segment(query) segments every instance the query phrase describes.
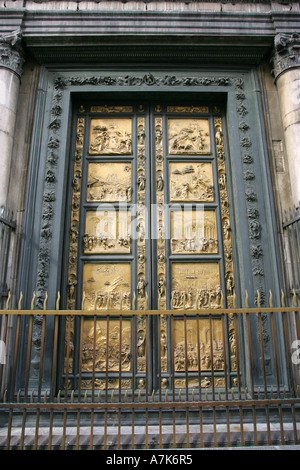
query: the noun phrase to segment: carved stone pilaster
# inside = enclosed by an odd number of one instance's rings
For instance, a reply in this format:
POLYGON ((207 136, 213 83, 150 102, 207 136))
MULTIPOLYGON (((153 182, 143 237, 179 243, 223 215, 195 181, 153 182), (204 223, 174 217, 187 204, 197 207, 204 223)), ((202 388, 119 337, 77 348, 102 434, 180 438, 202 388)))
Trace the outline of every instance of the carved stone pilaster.
POLYGON ((279 33, 275 36, 274 45, 274 53, 272 58, 273 68, 272 72, 276 80, 281 73, 293 68, 300 67, 300 34, 298 33, 286 34, 288 33, 279 33))
POLYGON ((0 35, 0 68, 3 67, 8 69, 17 74, 20 79, 23 71, 24 58, 24 54, 23 49, 21 43, 21 36, 22 38, 21 30, 17 30, 10 33, 7 33, 0 35))

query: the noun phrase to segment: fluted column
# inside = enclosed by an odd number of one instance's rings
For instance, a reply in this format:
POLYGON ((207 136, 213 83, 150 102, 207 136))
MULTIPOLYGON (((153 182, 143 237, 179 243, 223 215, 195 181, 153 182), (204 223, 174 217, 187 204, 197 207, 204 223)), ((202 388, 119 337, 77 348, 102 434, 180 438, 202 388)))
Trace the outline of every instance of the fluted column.
POLYGON ((21 35, 20 31, 15 31, 10 34, 5 34, 0 36, 0 207, 6 205, 11 165, 13 142, 15 131, 16 114, 20 83, 20 78, 22 74, 22 66, 24 61, 23 57, 23 53, 21 45, 21 35))
MULTIPOLYGON (((284 134, 286 154, 290 177, 293 205, 298 206, 300 199, 300 34, 296 33, 292 34, 285 34, 281 33, 276 35, 275 40, 275 49, 273 59, 273 71, 278 91, 284 134)), ((272 119, 276 119, 275 115, 272 119)))

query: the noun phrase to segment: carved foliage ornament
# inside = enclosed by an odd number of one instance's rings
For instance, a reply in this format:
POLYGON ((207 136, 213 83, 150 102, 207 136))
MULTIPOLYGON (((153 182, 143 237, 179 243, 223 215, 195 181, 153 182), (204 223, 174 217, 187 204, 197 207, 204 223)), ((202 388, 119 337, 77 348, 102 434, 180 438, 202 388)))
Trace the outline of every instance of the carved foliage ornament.
POLYGON ((300 67, 300 34, 295 32, 291 34, 280 33, 275 36, 274 45, 274 54, 272 58, 273 68, 272 72, 276 80, 280 73, 292 68, 300 67))
POLYGON ((17 30, 10 33, 7 33, 0 35, 0 67, 4 67, 16 73, 19 77, 22 75, 23 69, 22 69, 24 61, 23 54, 23 50, 21 44, 21 30, 17 30))

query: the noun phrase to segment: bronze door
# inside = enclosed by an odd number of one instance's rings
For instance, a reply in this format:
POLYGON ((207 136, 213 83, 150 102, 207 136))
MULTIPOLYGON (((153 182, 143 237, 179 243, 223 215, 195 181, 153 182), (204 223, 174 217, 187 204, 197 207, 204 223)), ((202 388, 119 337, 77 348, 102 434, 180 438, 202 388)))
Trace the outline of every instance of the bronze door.
POLYGON ((201 347, 203 367, 223 370, 225 349, 222 338, 224 332, 220 321, 190 316, 184 319, 181 314, 199 309, 216 309, 232 303, 234 285, 222 121, 220 109, 214 106, 191 106, 139 103, 135 104, 81 105, 76 115, 76 137, 74 147, 74 170, 72 182, 67 308, 94 311, 98 314, 97 320, 86 317, 80 330, 76 322, 72 326, 74 349, 68 360, 68 371, 76 377, 79 369, 85 374, 84 387, 104 387, 124 389, 140 386, 155 389, 172 381, 173 387, 181 388, 187 379, 181 375, 188 372, 191 386, 199 368, 195 351, 201 347), (172 319, 166 315, 146 317, 142 310, 171 310, 176 314, 172 319), (211 349, 211 340, 215 345, 216 356, 205 366, 206 348, 211 349), (122 310, 122 320, 116 315, 106 316, 109 310, 122 310), (130 314, 131 309, 141 311, 136 317, 130 314), (109 340, 109 361, 107 357, 107 336, 109 340), (185 360, 181 357, 185 340, 185 360), (97 374, 89 377, 92 370, 97 374))

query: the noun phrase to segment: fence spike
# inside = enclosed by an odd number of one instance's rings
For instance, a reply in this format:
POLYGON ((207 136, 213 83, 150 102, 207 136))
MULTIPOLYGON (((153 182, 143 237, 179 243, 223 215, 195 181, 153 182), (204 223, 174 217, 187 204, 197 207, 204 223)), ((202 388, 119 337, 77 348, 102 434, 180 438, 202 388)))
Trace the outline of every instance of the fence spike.
POLYGON ((94 306, 94 310, 97 310, 97 306, 98 292, 95 292, 95 297, 94 306))
POLYGON ((192 392, 192 399, 194 402, 195 396, 195 389, 193 389, 192 392))
POLYGON ((294 287, 293 290, 293 304, 296 308, 297 304, 296 297, 296 292, 294 287))
POLYGON ((168 401, 168 388, 165 393, 165 401, 168 401))
POLYGON ((234 399, 235 398, 234 393, 234 388, 231 389, 232 399, 234 399))
POLYGON ((205 392, 205 399, 208 400, 208 390, 206 387, 205 392))
POLYGON ((158 310, 160 310, 161 299, 161 295, 159 292, 158 299, 158 310))
POLYGON ((273 397, 273 386, 272 384, 270 389, 271 397, 272 399, 273 397))
POLYGON ((284 398, 286 398, 286 385, 284 385, 283 390, 284 398))
POLYGON ((285 307, 284 294, 283 290, 281 290, 281 306, 284 307, 285 307))
POLYGON ((141 390, 139 390, 138 395, 138 400, 141 401, 141 390))
POLYGON ((112 390, 111 396, 111 400, 113 403, 114 395, 114 390, 112 390))
POLYGON ((44 395, 44 403, 47 403, 47 390, 46 388, 44 395))
POLYGON ((35 291, 34 290, 32 299, 31 304, 31 310, 34 310, 34 307, 36 295, 35 291))
POLYGON ((179 391, 179 401, 181 401, 181 388, 179 391))
POLYGON ((246 289, 245 294, 246 292, 245 301, 245 307, 248 308, 249 307, 248 300, 248 293, 246 289))
POLYGON ((123 295, 122 294, 124 293, 121 293, 121 294, 120 298, 121 296, 120 301, 120 311, 122 311, 123 307, 123 295))
POLYGON ((296 396, 299 397, 299 385, 297 385, 296 390, 296 396))
POLYGON ((74 401, 74 390, 72 390, 71 395, 71 403, 75 402, 74 401))
POLYGON ((56 303, 56 310, 59 310, 60 297, 60 293, 58 290, 58 293, 56 303))
POLYGON ((233 299, 233 308, 236 308, 236 294, 234 290, 233 299))
POLYGON ((135 307, 136 299, 136 294, 134 291, 133 300, 133 304, 132 307, 134 311, 135 309, 136 305, 135 307))
POLYGON ((155 391, 153 388, 152 395, 152 401, 154 401, 154 397, 155 391))
POLYGON ((30 402, 33 403, 34 391, 33 389, 30 396, 30 402))
POLYGON ((19 388, 17 395, 17 403, 20 403, 20 397, 21 391, 19 388))
POLYGON ((86 404, 87 400, 87 391, 86 389, 84 396, 84 401, 86 404))
POLYGON ((197 291, 196 302, 196 310, 200 309, 199 308, 199 294, 197 291))
POLYGON ((21 310, 22 303, 23 295, 22 291, 21 291, 18 303, 18 310, 21 310))
POLYGON ((272 292, 273 291, 269 290, 269 295, 270 293, 269 300, 269 306, 272 307, 273 307, 273 297, 272 292))
POLYGON ((223 291, 221 291, 221 296, 220 305, 223 310, 224 307, 224 298, 223 291))
POLYGON ((48 293, 46 292, 44 301, 43 305, 43 309, 46 310, 47 310, 47 305, 48 297, 48 293))
POLYGON ((257 306, 260 307, 260 293, 258 289, 257 292, 257 306))
POLYGON ((218 399, 221 400, 221 390, 219 387, 218 394, 218 399))
POLYGON ((85 292, 84 290, 82 300, 81 309, 84 310, 85 296, 85 292))
POLYGON ((248 391, 246 386, 245 388, 245 399, 249 398, 248 397, 248 391))
POLYGON ((99 389, 97 397, 99 404, 101 400, 101 389, 99 389))
POLYGON ((8 297, 6 303, 6 311, 7 309, 8 311, 10 302, 11 298, 11 294, 9 290, 8 295, 8 297))
POLYGON ((146 292, 145 299, 146 308, 148 311, 148 292, 146 292))
POLYGON ((61 391, 62 390, 59 390, 57 396, 57 402, 60 403, 61 391))
POLYGON ((128 392, 126 389, 125 394, 125 396, 124 397, 126 403, 128 400, 128 392))
POLYGON ((8 391, 6 388, 3 396, 3 402, 6 403, 7 399, 7 395, 8 391))
POLYGON ((260 397, 260 387, 258 387, 258 392, 257 390, 258 396, 259 399, 260 397))

